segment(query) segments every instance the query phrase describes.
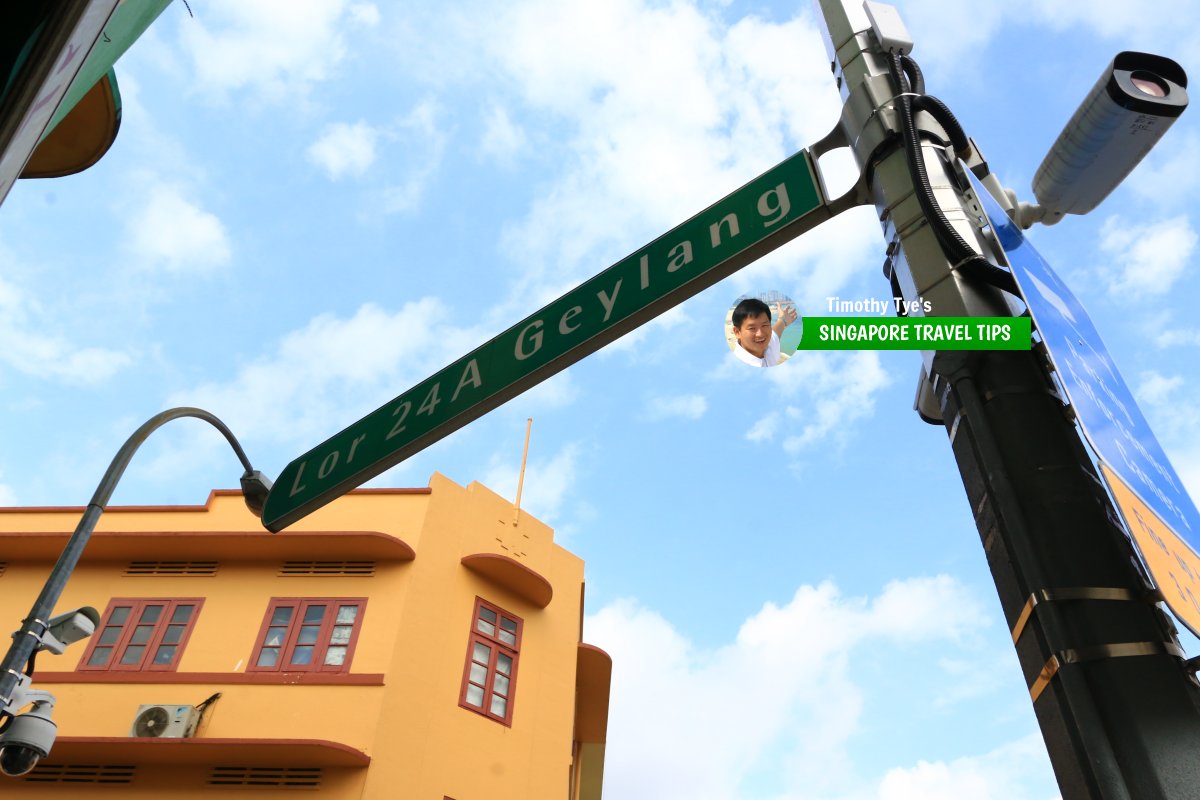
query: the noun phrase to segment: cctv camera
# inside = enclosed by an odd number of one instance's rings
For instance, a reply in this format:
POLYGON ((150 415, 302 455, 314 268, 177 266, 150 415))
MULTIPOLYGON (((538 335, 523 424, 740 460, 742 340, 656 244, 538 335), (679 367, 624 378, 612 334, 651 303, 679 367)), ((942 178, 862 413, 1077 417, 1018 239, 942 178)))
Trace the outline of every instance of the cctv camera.
POLYGON ((1041 221, 1051 225, 1067 213, 1082 214, 1090 212, 1124 179, 1161 137, 1187 106, 1186 73, 1177 63, 1164 57, 1126 50, 1115 57, 1067 124, 1038 169, 1033 180, 1033 190, 1044 214, 1041 221))
POLYGON ((67 646, 91 635, 94 631, 100 619, 99 613, 93 607, 83 607, 51 618, 45 631, 40 638, 39 650, 45 650, 61 656, 67 646))
POLYGON ((56 736, 56 725, 51 718, 52 703, 45 701, 39 701, 34 703, 30 711, 15 717, 0 738, 0 773, 14 777, 24 775, 31 771, 42 757, 48 755, 56 736))

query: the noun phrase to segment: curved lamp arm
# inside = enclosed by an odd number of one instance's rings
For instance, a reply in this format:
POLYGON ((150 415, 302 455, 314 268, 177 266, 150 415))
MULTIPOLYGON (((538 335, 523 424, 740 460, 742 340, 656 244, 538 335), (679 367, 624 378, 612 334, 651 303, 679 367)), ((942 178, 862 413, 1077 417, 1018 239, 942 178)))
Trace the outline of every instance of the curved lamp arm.
POLYGON ((245 469, 241 482, 247 507, 259 518, 271 482, 252 467, 244 451, 229 428, 213 414, 198 408, 182 407, 165 411, 151 418, 133 433, 116 454, 27 617, 0 665, 0 709, 5 708, 12 700, 25 666, 46 632, 50 616, 120 478, 137 450, 150 434, 169 421, 184 417, 195 417, 210 423, 225 436, 245 469))

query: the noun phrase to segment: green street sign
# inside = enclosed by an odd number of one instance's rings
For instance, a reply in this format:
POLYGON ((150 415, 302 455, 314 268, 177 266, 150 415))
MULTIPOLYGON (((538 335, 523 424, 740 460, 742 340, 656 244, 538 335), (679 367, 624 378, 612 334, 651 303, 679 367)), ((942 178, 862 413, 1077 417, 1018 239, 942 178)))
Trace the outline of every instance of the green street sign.
POLYGON ((680 225, 628 256, 288 464, 268 495, 261 520, 268 529, 276 532, 574 363, 834 215, 823 198, 809 151, 801 151, 680 225))

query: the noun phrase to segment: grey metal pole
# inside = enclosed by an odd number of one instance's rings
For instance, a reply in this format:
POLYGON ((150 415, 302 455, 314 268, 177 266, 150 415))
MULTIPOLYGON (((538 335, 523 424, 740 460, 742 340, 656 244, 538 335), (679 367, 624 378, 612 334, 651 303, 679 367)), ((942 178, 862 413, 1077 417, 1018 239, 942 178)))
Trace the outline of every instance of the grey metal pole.
MULTIPOLYGON (((1182 659, 1173 624, 1160 607, 1049 373, 1044 353, 1034 352, 924 353, 924 417, 944 422, 1064 800, 1189 800, 1200 796, 1200 689, 1182 659)), ((897 87, 892 67, 857 0, 818 0, 828 31, 832 68, 845 102, 839 134, 866 173, 888 245, 888 273, 906 300, 930 299, 935 316, 1006 314, 1012 308, 995 277, 961 252, 947 256, 946 233, 923 206, 908 158, 914 150, 927 173, 937 211, 975 254, 992 253, 993 241, 974 224, 979 209, 955 175, 949 132, 930 113, 916 113, 917 138, 902 138, 898 107, 918 103, 919 89, 897 87)), ((976 165, 983 164, 973 143, 960 155, 976 165)))
POLYGON ((269 485, 260 473, 254 470, 240 444, 227 426, 211 413, 197 408, 181 407, 161 412, 139 427, 120 448, 101 480, 92 498, 21 627, 13 636, 14 640, 0 665, 0 709, 10 701, 27 662, 35 650, 63 590, 82 554, 98 521, 133 455, 150 434, 169 421, 184 417, 194 417, 209 422, 225 436, 245 469, 242 482, 247 503, 256 514, 260 513, 269 485))

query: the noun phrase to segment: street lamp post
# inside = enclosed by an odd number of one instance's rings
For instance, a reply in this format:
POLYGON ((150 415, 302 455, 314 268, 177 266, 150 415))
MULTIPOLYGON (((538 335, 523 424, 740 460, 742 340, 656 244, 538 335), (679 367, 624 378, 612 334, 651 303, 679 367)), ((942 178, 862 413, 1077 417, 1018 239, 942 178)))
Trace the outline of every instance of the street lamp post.
MULTIPOLYGON (((15 748, 21 750, 21 757, 9 755, 32 768, 38 757, 46 755, 53 740, 53 724, 49 723, 49 743, 44 738, 24 740, 12 729, 17 710, 30 702, 34 703, 35 712, 46 703, 45 693, 29 689, 30 677, 25 672, 37 652, 46 648, 61 653, 63 646, 91 634, 90 628, 81 632, 77 627, 73 638, 60 633, 55 624, 61 620, 64 626, 81 616, 90 620, 93 626, 97 621, 93 608, 52 620, 51 614, 117 484, 138 448, 156 430, 167 422, 184 417, 195 417, 210 423, 225 436, 244 468, 241 485, 247 506, 259 518, 272 482, 253 468, 237 439, 222 421, 210 413, 199 408, 181 407, 165 411, 151 418, 135 431, 118 451, 21 627, 13 636, 14 640, 0 665, 0 732, 0 767, 4 766, 6 751, 15 748)), ((40 724, 39 730, 44 732, 48 726, 40 724)))
MULTIPOLYGON (((1184 662, 1173 624, 1158 604, 1163 596, 1148 583, 1075 423, 1077 409, 1065 406, 1052 371, 1043 328, 1040 348, 1029 351, 946 351, 926 354, 917 403, 922 417, 946 428, 1062 796, 1071 800, 1177 800, 1196 797, 1200 779, 1200 694, 1191 664, 1184 662)), ((975 146, 942 103, 924 93, 921 71, 907 53, 914 44, 892 8, 858 0, 820 0, 835 77, 845 102, 840 134, 868 175, 870 193, 889 244, 885 271, 896 295, 910 301, 929 297, 940 316, 1010 315, 1029 303, 1006 299, 1020 293, 1012 275, 983 256, 1004 264, 1003 243, 979 227, 980 202, 963 188, 957 169, 959 159, 998 196, 1007 196, 975 146)), ((1055 146, 1055 188, 1071 205, 1034 189, 1048 208, 1013 209, 1026 222, 1075 213, 1079 196, 1099 202, 1144 153, 1117 139, 1115 123, 1096 134, 1098 114, 1120 117, 1125 111, 1102 90, 1070 130, 1094 148, 1111 141, 1124 158, 1079 159, 1077 145, 1055 146)))

